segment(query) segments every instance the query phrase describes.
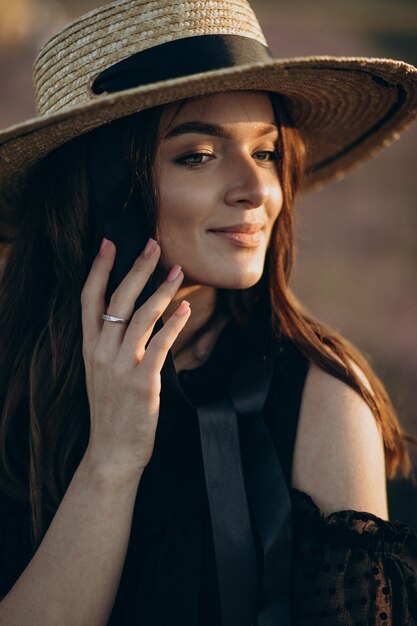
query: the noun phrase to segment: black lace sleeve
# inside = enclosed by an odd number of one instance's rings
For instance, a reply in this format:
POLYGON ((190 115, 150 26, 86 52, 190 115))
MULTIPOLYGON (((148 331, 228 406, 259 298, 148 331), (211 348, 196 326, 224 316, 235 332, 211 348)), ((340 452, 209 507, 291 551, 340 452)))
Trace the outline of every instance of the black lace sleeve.
POLYGON ((325 517, 307 493, 292 489, 292 495, 294 524, 293 529, 294 548, 293 553, 292 596, 294 626, 332 625, 337 626, 417 626, 417 535, 410 526, 399 522, 387 522, 371 514, 354 511, 342 511, 333 513, 325 517))

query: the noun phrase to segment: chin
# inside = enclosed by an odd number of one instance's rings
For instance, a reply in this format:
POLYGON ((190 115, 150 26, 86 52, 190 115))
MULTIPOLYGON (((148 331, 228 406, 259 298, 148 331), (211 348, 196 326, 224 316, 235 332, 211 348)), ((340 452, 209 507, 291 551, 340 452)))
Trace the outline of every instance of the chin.
POLYGON ((243 273, 236 276, 228 276, 224 274, 222 276, 218 276, 216 280, 211 283, 212 286, 223 289, 235 290, 239 290, 247 289, 254 286, 260 280, 262 275, 262 271, 257 272, 243 273))
POLYGON ((222 289, 247 289, 255 285, 261 278, 264 271, 265 259, 263 255, 261 259, 252 259, 252 262, 236 262, 232 257, 228 258, 222 257, 222 263, 218 258, 214 260, 211 255, 188 269, 186 262, 182 265, 185 276, 182 287, 194 285, 202 285, 222 289))

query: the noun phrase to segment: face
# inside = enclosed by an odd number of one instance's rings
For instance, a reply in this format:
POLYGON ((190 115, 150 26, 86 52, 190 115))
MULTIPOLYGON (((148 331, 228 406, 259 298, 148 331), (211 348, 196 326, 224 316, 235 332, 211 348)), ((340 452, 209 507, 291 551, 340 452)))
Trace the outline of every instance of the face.
POLYGON ((180 108, 171 108, 164 111, 160 126, 160 150, 156 159, 156 178, 159 214, 158 234, 163 254, 163 265, 166 270, 176 263, 181 265, 185 276, 183 285, 207 285, 228 289, 245 289, 257 283, 262 275, 272 228, 282 208, 282 193, 276 164, 278 131, 269 96, 259 92, 232 92, 216 94, 187 102, 180 108))

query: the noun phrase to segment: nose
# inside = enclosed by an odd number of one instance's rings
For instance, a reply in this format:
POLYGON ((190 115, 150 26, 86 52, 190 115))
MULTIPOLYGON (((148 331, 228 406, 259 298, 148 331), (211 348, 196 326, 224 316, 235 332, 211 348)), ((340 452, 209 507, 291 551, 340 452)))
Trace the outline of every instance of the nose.
POLYGON ((252 155, 240 154, 233 157, 225 172, 226 178, 225 202, 230 206, 236 206, 242 208, 255 208, 266 204, 278 185, 278 176, 275 170, 263 167, 253 159, 252 155))

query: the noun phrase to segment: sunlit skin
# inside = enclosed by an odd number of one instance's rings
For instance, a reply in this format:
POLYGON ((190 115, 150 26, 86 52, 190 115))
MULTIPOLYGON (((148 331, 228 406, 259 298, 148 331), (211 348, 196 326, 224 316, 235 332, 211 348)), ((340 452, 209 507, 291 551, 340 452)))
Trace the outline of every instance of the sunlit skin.
POLYGON ((257 92, 231 92, 212 95, 188 102, 177 112, 178 106, 165 111, 160 124, 161 149, 156 161, 156 175, 159 203, 159 227, 158 238, 163 254, 163 266, 167 269, 176 264, 182 265, 184 280, 175 300, 162 317, 165 321, 184 298, 190 302, 192 315, 173 346, 174 359, 183 344, 208 318, 214 308, 216 288, 245 289, 257 283, 262 275, 271 232, 282 206, 282 193, 276 166, 278 130, 268 94, 257 92), (263 224, 259 244, 253 247, 244 247, 209 230, 247 222, 263 224), (195 122, 219 126, 226 136, 217 136, 204 132, 183 132, 169 136, 178 127, 191 122, 195 122))

